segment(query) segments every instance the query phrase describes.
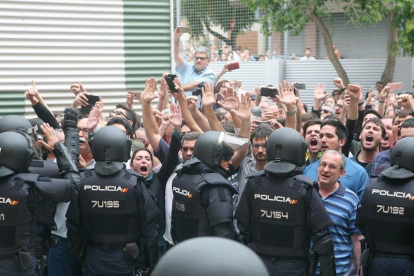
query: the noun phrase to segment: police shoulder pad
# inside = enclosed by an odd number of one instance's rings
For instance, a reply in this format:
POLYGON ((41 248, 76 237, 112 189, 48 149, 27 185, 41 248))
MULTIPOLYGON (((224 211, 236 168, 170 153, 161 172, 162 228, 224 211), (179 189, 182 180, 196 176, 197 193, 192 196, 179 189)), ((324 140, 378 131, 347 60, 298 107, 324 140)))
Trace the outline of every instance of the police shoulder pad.
POLYGON ((138 179, 143 181, 144 179, 144 177, 140 174, 131 169, 126 169, 124 173, 123 178, 124 178, 128 180, 133 176, 137 177, 138 179))
POLYGON ((198 179, 196 181, 197 190, 200 191, 206 186, 209 185, 219 185, 224 186, 231 190, 231 192, 236 193, 238 193, 237 192, 233 186, 229 183, 229 181, 220 174, 216 173, 208 173, 206 174, 200 175, 198 179))
POLYGON ((301 188, 299 187, 304 184, 305 185, 308 187, 313 187, 315 185, 316 181, 304 175, 296 175, 294 178, 295 182, 294 180, 293 186, 297 188, 301 188))
POLYGON ((266 176, 266 172, 263 170, 259 171, 253 172, 247 175, 246 178, 262 177, 266 176))
POLYGON ((37 182, 39 178, 39 174, 25 173, 20 173, 16 175, 17 180, 18 179, 20 179, 27 183, 32 184, 37 182))

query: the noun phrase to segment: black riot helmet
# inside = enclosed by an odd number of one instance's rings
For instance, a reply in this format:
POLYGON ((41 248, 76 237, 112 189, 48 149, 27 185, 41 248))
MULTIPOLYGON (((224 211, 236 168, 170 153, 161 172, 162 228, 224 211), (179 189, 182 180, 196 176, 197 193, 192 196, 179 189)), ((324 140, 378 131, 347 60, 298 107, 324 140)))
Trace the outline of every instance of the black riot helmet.
POLYGON ((23 117, 15 115, 8 115, 0 118, 0 133, 8 131, 16 131, 22 134, 25 133, 30 139, 30 145, 34 153, 34 159, 41 159, 42 155, 42 149, 41 145, 37 143, 38 139, 37 133, 38 131, 38 127, 31 124, 30 121, 23 117))
POLYGON ((289 128, 282 128, 274 131, 269 137, 266 143, 266 151, 268 162, 265 166, 265 171, 276 174, 287 174, 301 168, 305 163, 305 156, 307 148, 307 144, 302 137, 296 130, 289 128))
POLYGON ((0 118, 0 133, 6 132, 7 131, 19 129, 23 130, 32 128, 32 125, 29 120, 21 116, 13 115, 10 115, 0 118))
POLYGON ((253 275, 258 276, 267 276, 269 275, 265 266, 261 260, 250 248, 229 239, 214 237, 201 237, 188 240, 178 244, 168 251, 158 263, 152 275, 155 276, 162 276, 166 275, 175 276, 187 275, 198 276, 221 275, 226 275, 249 276, 253 275))
POLYGON ((390 167, 381 173, 386 177, 393 179, 405 179, 414 177, 414 137, 407 137, 398 141, 391 150, 390 161, 390 167))
POLYGON ((112 126, 107 126, 100 129, 94 136, 91 149, 95 160, 96 161, 95 170, 98 174, 105 175, 111 175, 121 170, 124 166, 124 162, 126 162, 130 159, 131 141, 122 130, 116 127, 112 126))
POLYGON ((235 135, 224 132, 214 131, 208 131, 199 136, 196 141, 193 153, 193 157, 183 165, 186 166, 196 162, 197 159, 205 164, 211 168, 220 168, 221 160, 224 158, 231 158, 233 155, 235 150, 244 144, 248 142, 248 139, 239 137, 235 135))
POLYGON ((34 157, 34 152, 30 145, 30 137, 26 134, 13 131, 9 131, 0 134, 0 178, 14 173, 23 173, 28 172, 29 166, 32 161, 34 157))

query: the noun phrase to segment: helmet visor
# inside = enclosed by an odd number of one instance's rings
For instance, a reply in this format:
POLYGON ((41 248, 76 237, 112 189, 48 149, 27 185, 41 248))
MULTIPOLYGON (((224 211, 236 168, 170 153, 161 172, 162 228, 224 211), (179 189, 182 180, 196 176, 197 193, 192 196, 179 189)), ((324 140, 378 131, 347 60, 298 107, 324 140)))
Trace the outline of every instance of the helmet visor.
POLYGON ((245 144, 249 142, 249 139, 241 137, 237 135, 229 133, 223 132, 221 132, 218 141, 218 143, 233 151, 233 152, 245 144))

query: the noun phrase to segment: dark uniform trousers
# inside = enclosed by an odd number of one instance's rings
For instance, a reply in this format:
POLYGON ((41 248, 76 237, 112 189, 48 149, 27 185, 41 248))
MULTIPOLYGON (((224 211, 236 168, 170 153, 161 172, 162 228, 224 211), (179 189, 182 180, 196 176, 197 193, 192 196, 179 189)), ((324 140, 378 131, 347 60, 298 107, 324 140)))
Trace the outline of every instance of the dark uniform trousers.
POLYGON ((357 218, 358 226, 366 238, 369 247, 371 251, 372 261, 367 264, 368 268, 368 275, 377 276, 397 276, 414 275, 414 261, 413 263, 414 245, 414 179, 390 179, 382 175, 371 180, 366 189, 364 196, 361 201, 361 205, 358 209, 357 218))

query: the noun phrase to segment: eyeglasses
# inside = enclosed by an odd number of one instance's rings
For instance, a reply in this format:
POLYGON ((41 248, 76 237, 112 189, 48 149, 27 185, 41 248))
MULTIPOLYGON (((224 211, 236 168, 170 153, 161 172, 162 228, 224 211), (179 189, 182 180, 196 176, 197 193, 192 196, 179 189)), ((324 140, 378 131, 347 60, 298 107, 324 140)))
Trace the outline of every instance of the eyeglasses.
POLYGON ((333 164, 328 164, 324 162, 322 162, 319 164, 319 168, 320 167, 323 169, 325 169, 327 166, 329 170, 333 171, 338 169, 338 166, 332 165, 333 164))
POLYGON ((322 109, 321 112, 324 113, 332 113, 330 110, 326 109, 322 109))
POLYGON ((127 116, 127 115, 123 113, 123 112, 119 110, 115 110, 115 111, 109 113, 109 114, 112 118, 112 116, 116 117, 114 116, 120 116, 120 115, 124 117, 129 120, 130 120, 127 116))
POLYGON ((86 128, 77 128, 77 132, 80 133, 82 131, 84 133, 88 133, 88 129, 86 128))
POLYGON ((266 147, 266 144, 264 143, 258 144, 260 143, 254 143, 252 146, 253 148, 258 149, 261 147, 264 148, 266 147))
POLYGON ((343 108, 343 105, 341 105, 337 104, 336 106, 340 108, 343 108))
POLYGON ((203 61, 207 59, 207 57, 194 57, 195 60, 201 59, 199 60, 203 61))

